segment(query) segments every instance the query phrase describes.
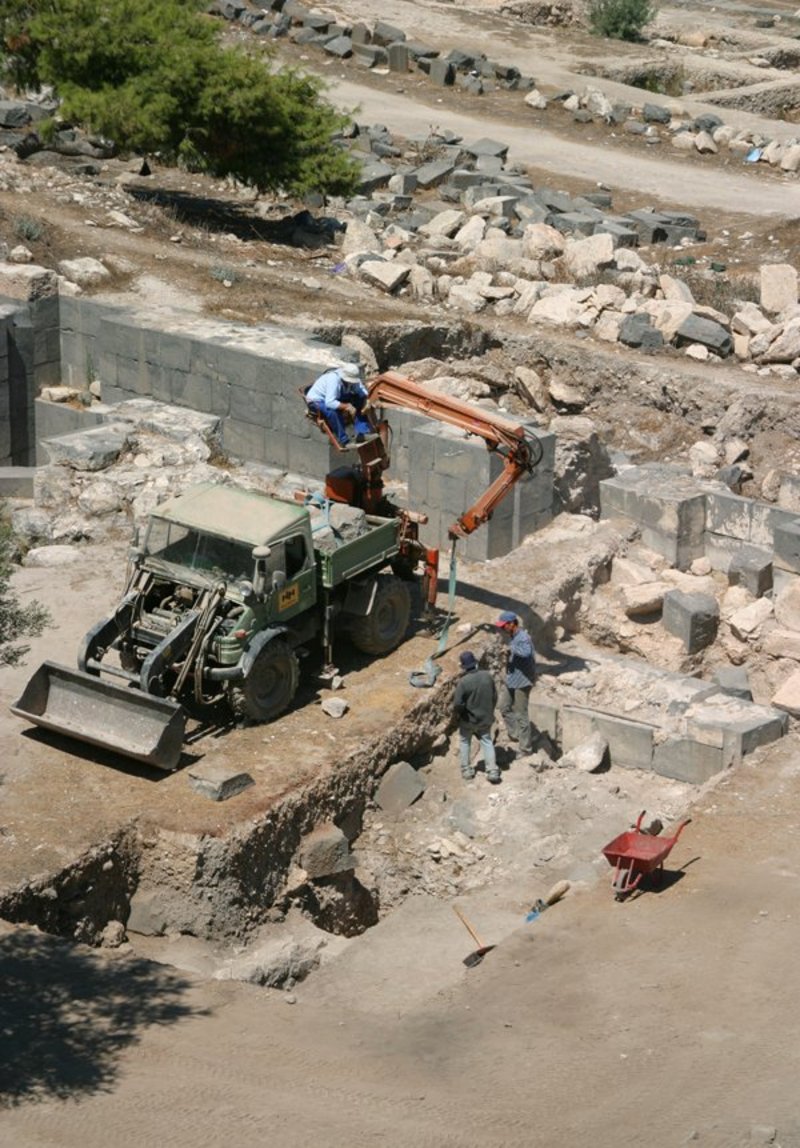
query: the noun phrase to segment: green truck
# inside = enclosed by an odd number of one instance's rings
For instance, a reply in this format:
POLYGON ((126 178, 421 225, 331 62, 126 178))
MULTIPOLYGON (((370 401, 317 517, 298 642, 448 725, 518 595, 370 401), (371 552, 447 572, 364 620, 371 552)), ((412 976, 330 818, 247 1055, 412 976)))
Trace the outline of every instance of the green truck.
POLYGON ((185 704, 207 707, 224 701, 242 719, 267 722, 285 711, 293 701, 299 682, 298 650, 314 641, 321 641, 323 662, 331 663, 334 636, 344 632, 358 649, 375 656, 389 652, 401 643, 408 629, 417 549, 409 548, 403 515, 387 519, 328 502, 290 502, 226 484, 205 483, 163 504, 151 515, 141 543, 132 554, 126 589, 114 613, 93 627, 82 642, 77 671, 49 661, 40 666, 11 710, 34 724, 115 751, 163 769, 174 769, 179 762, 187 715, 185 704))

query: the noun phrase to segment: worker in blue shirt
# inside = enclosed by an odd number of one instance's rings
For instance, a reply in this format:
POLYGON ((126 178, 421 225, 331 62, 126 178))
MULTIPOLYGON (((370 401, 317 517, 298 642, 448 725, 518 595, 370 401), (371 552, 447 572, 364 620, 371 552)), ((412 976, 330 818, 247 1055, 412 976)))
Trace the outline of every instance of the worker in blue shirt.
POLYGON ((347 446, 350 441, 345 423, 345 416, 353 416, 356 442, 362 442, 373 430, 363 412, 368 396, 367 390, 362 382, 358 364, 349 363, 328 370, 319 376, 306 393, 306 402, 311 410, 320 414, 335 436, 340 446, 347 446))
POLYGON ((508 643, 506 675, 498 690, 499 711, 504 720, 510 740, 519 744, 519 755, 526 756, 533 752, 533 733, 529 715, 529 697, 536 677, 535 650, 529 634, 521 627, 519 619, 513 612, 503 611, 495 624, 508 643))

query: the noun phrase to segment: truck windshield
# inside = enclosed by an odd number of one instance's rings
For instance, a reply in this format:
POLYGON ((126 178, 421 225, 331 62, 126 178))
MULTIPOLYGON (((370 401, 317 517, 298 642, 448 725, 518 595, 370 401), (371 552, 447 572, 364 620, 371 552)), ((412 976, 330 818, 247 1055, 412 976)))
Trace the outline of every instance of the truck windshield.
POLYGON ((254 566, 251 549, 248 545, 195 530, 179 523, 152 518, 145 538, 144 551, 146 556, 183 568, 231 580, 252 579, 254 566))

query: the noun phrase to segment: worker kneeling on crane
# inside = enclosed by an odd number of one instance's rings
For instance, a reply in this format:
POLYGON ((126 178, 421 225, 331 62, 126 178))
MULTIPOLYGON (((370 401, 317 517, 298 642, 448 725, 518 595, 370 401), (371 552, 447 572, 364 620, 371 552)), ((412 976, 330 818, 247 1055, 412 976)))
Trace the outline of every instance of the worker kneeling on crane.
POLYGON ((364 412, 368 397, 368 392, 361 379, 361 373, 357 364, 348 363, 341 366, 329 369, 319 376, 305 393, 306 403, 313 414, 320 415, 335 437, 340 447, 348 446, 350 442, 346 422, 347 417, 352 417, 357 443, 364 441, 365 437, 372 433, 372 427, 364 412))

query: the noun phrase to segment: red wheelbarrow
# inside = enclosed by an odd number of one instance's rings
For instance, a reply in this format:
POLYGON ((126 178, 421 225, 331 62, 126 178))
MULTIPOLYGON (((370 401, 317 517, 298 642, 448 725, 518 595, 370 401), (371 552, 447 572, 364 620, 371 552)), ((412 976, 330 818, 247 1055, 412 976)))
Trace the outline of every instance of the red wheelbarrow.
POLYGON ((684 828, 692 820, 688 817, 677 828, 672 837, 662 838, 640 830, 645 814, 642 810, 633 829, 621 834, 604 847, 602 852, 614 869, 612 885, 616 900, 622 900, 636 889, 644 876, 663 869, 663 863, 671 851, 684 828))

